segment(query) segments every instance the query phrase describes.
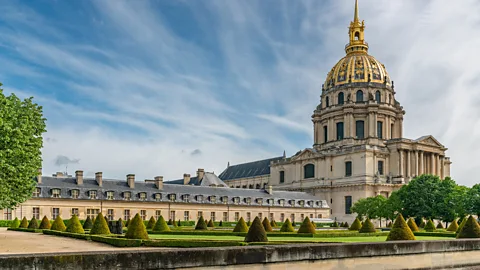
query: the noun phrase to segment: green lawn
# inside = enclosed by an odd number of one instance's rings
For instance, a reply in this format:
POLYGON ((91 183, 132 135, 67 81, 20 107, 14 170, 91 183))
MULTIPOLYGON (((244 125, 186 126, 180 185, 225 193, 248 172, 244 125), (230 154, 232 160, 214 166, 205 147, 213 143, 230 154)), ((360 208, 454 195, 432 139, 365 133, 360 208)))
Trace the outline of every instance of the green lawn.
MULTIPOLYGON (((269 242, 280 241, 309 242, 382 242, 386 240, 386 236, 376 236, 371 237, 348 237, 326 238, 315 238, 293 237, 269 237, 269 242)), ((220 236, 198 235, 179 235, 158 234, 154 235, 149 235, 151 239, 189 239, 194 240, 198 239, 207 240, 230 240, 243 241, 245 237, 237 236, 220 236)), ((450 238, 442 237, 418 236, 415 238, 418 240, 451 240, 450 238)))

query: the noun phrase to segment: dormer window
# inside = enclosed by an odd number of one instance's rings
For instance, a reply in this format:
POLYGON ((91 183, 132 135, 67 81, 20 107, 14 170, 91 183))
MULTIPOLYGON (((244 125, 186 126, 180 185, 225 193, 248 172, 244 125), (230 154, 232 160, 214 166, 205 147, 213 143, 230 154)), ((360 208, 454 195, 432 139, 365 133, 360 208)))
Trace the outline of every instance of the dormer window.
POLYGON ((79 195, 79 190, 75 189, 73 190, 71 190, 71 197, 74 199, 78 199, 79 195))
POLYGON ((228 202, 228 197, 227 196, 223 196, 222 198, 221 196, 221 202, 225 204, 229 203, 228 202))
POLYGON ((38 188, 37 186, 33 192, 33 197, 40 197, 41 192, 41 188, 38 188))
POLYGON ((56 188, 54 189, 52 189, 52 198, 60 198, 61 190, 56 188))
POLYGON ((160 200, 161 202, 162 197, 161 193, 157 193, 154 195, 155 201, 159 202, 160 200))
POLYGON ((267 203, 271 206, 274 204, 274 200, 272 199, 267 199, 267 203))
POLYGON ((114 198, 114 192, 112 191, 107 191, 106 194, 106 199, 109 200, 113 200, 114 198))
POLYGON ((239 204, 240 202, 240 198, 238 197, 234 197, 233 200, 234 204, 239 204))
POLYGON ((251 197, 247 197, 246 199, 245 197, 245 203, 249 205, 251 204, 251 197))
POLYGON ((303 206, 304 208, 305 202, 304 200, 300 200, 299 203, 299 204, 302 208, 303 206))
POLYGON ((182 198, 183 202, 187 202, 188 204, 190 196, 191 195, 186 194, 181 196, 183 197, 182 198))
POLYGON ((280 199, 278 202, 280 206, 285 206, 285 200, 284 199, 280 199))
POLYGON ((260 205, 263 204, 263 199, 261 198, 257 198, 256 201, 256 203, 260 205))
POLYGON ((169 200, 173 202, 174 201, 176 200, 176 194, 169 194, 168 196, 169 200))
POLYGON ((321 202, 319 201, 318 201, 315 203, 317 207, 320 207, 321 206, 321 202))
POLYGON ((209 199, 210 202, 212 203, 216 203, 216 196, 210 196, 209 199))
POLYGON ((197 201, 199 202, 203 202, 203 195, 197 195, 196 198, 197 201))
POLYGON ((141 201, 145 201, 147 196, 145 192, 141 192, 140 194, 139 192, 139 200, 141 201))
POLYGON ((92 199, 96 199, 97 197, 97 191, 92 190, 90 191, 89 192, 89 198, 92 199))
POLYGON ((295 206, 295 200, 290 200, 289 202, 290 206, 295 206))
POLYGON ((124 192, 123 194, 124 200, 130 201, 131 199, 131 192, 124 192))

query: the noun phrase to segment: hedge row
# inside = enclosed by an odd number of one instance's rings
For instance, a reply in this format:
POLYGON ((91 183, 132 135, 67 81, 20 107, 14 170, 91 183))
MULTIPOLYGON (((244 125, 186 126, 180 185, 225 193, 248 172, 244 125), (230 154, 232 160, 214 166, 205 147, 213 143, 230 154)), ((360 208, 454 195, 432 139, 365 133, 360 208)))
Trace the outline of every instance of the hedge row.
POLYGON ((88 234, 73 233, 65 232, 50 230, 43 230, 43 233, 47 235, 51 235, 67 237, 78 239, 89 240, 91 239, 91 236, 88 234))
POLYGON ((193 241, 189 240, 174 240, 176 239, 168 240, 163 239, 161 240, 144 240, 142 245, 149 247, 176 247, 180 248, 199 247, 215 247, 238 246, 245 246, 248 244, 244 242, 234 241, 220 241, 212 240, 214 241, 204 240, 197 240, 193 241))
POLYGON ((455 238, 456 236, 456 234, 455 233, 447 232, 414 232, 414 235, 417 236, 423 236, 440 237, 446 237, 455 238))
POLYGON ((9 228, 6 230, 16 231, 29 232, 38 233, 42 233, 42 230, 40 229, 23 228, 22 228, 9 228))
POLYGON ((92 241, 105 243, 116 247, 138 247, 142 245, 142 240, 138 239, 131 239, 112 237, 101 236, 95 235, 91 235, 91 239, 92 241))
MULTIPOLYGON (((342 237, 347 237, 370 236, 384 236, 388 235, 388 232, 362 233, 357 232, 359 231, 341 231, 323 232, 321 233, 317 231, 315 234, 307 233, 299 234, 295 232, 291 233, 275 232, 267 232, 267 237, 305 237, 310 238, 314 237, 319 238, 342 237)), ((246 233, 226 231, 168 231, 164 232, 149 232, 149 234, 159 234, 182 235, 203 235, 226 236, 246 236, 246 233)))

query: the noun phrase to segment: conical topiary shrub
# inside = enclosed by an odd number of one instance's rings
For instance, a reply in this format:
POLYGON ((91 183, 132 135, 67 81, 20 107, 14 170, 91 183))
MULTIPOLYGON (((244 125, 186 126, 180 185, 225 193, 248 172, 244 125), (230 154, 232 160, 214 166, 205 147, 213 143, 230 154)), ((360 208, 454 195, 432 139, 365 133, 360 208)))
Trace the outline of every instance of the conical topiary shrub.
POLYGON ((423 219, 419 226, 421 228, 425 228, 426 224, 426 223, 423 219))
POLYGON ((280 230, 280 232, 295 232, 295 231, 289 219, 287 218, 283 224, 280 230))
POLYGON ((295 226, 297 225, 295 221, 293 221, 292 224, 293 227, 297 227, 295 226))
POLYGON ((458 232, 457 238, 480 238, 480 227, 477 222, 473 217, 474 216, 470 216, 465 223, 463 227, 459 233, 458 232))
POLYGON ((153 229, 154 225, 155 227, 156 222, 155 218, 152 216, 149 220, 147 224, 147 227, 145 228, 149 229, 153 229))
POLYGON ((408 226, 403 217, 400 213, 396 219, 394 223, 390 232, 387 237, 387 241, 408 240, 415 240, 415 237, 409 226, 408 226))
POLYGON ((149 239, 149 237, 144 223, 142 219, 138 213, 137 213, 130 223, 130 225, 125 235, 125 238, 132 239, 149 239))
POLYGON ((314 228, 318 227, 317 226, 316 223, 312 221, 311 223, 314 228))
POLYGON ((468 219, 467 217, 464 217, 461 222, 457 229, 456 234, 458 234, 462 229, 468 219))
POLYGON ((37 218, 36 220, 34 216, 30 221, 28 225, 28 228, 31 229, 38 229, 38 223, 37 218))
POLYGON ((444 229, 444 227, 441 221, 437 224, 436 229, 444 229))
POLYGON ((10 225, 10 228, 19 228, 20 224, 20 221, 17 216, 12 222, 10 225))
POLYGON ((207 225, 207 227, 212 227, 213 228, 214 227, 214 223, 212 219, 210 219, 207 225))
POLYGON ((351 226, 347 223, 349 222, 344 222, 343 226, 341 227, 348 228, 351 226))
POLYGON ((252 223, 244 240, 246 242, 268 242, 268 240, 266 232, 262 223, 261 222, 259 217, 257 216, 252 223))
POLYGON ((426 224, 424 229, 426 230, 424 231, 431 232, 432 232, 436 230, 435 226, 432 220, 430 218, 426 224))
POLYGON ((94 223, 92 228, 90 232, 90 234, 95 235, 100 235, 109 234, 111 233, 108 226, 107 222, 103 216, 102 213, 99 213, 95 219, 95 223, 94 223))
POLYGON ((20 223, 19 228, 27 228, 29 224, 27 219, 26 218, 25 216, 20 223))
POLYGON ((75 215, 73 215, 70 220, 69 223, 69 224, 66 229, 67 232, 74 233, 84 234, 85 232, 77 216, 75 215))
POLYGON ((338 225, 337 221, 334 221, 334 222, 331 227, 335 227, 335 228, 340 226, 338 225))
POLYGON ((267 217, 265 217, 262 223, 263 226, 266 232, 272 232, 273 230, 270 224, 270 222, 267 217))
POLYGON ((182 226, 180 218, 177 223, 178 228, 179 227, 182 226))
POLYGON ((201 216, 197 222, 195 229, 196 230, 206 230, 208 229, 204 219, 203 220, 203 216, 201 216))
POLYGON ((362 227, 360 220, 357 217, 350 227, 349 230, 354 231, 359 231, 362 227))
POLYGON ((316 232, 315 228, 312 224, 309 218, 307 217, 306 217, 297 232, 298 233, 308 233, 315 234, 316 232))
POLYGON ((44 216, 39 227, 39 229, 49 229, 51 228, 51 224, 49 220, 46 216, 44 216))
POLYGON ((219 226, 220 227, 224 226, 223 225, 222 219, 221 221, 220 219, 219 226))
POLYGON ((93 225, 92 218, 91 220, 90 216, 88 216, 83 225, 83 229, 85 230, 89 230, 92 229, 93 225))
POLYGON ((167 225, 173 225, 173 223, 172 219, 169 219, 167 223, 167 225))
POLYGON ((246 223, 249 228, 251 225, 251 221, 250 220, 246 223))
POLYGON ((387 225, 388 228, 391 228, 392 226, 392 222, 390 221, 387 225))
POLYGON ((375 233, 376 231, 374 224, 373 224, 369 218, 367 218, 364 223, 362 227, 359 231, 361 233, 375 233))
POLYGON ((178 227, 176 220, 172 220, 172 226, 176 228, 177 227, 178 227))
POLYGON ((273 218, 270 222, 270 224, 272 228, 276 228, 277 226, 277 224, 275 220, 273 218))
POLYGON ((59 231, 65 231, 66 229, 66 228, 65 224, 59 214, 56 219, 54 221, 50 229, 52 230, 59 231))
POLYGON ((447 229, 447 231, 454 232, 456 232, 458 228, 458 224, 456 220, 457 219, 453 220, 450 224, 447 229))
POLYGON ((248 230, 249 230, 247 225, 244 220, 242 216, 239 221, 237 223, 234 229, 233 228, 233 232, 248 232, 248 230))
POLYGON ((154 232, 163 232, 170 231, 170 229, 165 220, 163 217, 164 216, 160 216, 157 221, 153 229, 154 232))
MULTIPOLYGON (((125 224, 125 227, 128 227, 130 223, 130 218, 128 218, 125 224)), ((92 226, 93 226, 93 225, 92 224, 92 226)))
POLYGON ((407 224, 411 230, 412 232, 416 232, 420 230, 419 229, 416 224, 413 218, 409 218, 407 224))

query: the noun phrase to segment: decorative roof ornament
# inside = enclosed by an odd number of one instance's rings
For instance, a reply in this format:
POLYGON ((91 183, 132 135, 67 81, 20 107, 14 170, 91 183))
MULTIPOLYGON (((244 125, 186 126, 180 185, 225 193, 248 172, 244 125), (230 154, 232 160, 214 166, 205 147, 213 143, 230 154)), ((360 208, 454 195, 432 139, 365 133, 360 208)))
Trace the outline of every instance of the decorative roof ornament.
POLYGON ((346 45, 345 50, 347 54, 358 53, 368 53, 368 43, 365 42, 364 38, 364 34, 365 26, 364 21, 360 22, 359 15, 358 0, 356 0, 355 5, 354 20, 350 23, 349 30, 349 34, 350 42, 346 45))

